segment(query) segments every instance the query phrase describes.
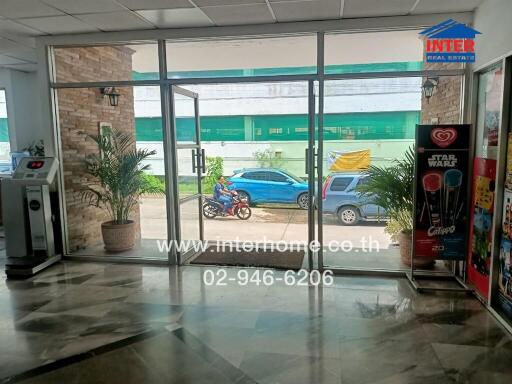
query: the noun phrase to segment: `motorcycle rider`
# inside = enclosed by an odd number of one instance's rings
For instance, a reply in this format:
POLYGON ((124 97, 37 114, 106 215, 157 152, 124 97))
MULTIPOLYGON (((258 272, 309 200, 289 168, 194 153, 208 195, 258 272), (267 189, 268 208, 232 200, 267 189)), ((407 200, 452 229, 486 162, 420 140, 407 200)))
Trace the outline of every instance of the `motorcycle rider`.
POLYGON ((223 204, 223 213, 224 215, 228 214, 231 215, 233 214, 232 209, 232 198, 231 194, 227 189, 225 185, 226 183, 224 176, 219 176, 218 181, 214 187, 214 192, 213 196, 215 200, 223 204))

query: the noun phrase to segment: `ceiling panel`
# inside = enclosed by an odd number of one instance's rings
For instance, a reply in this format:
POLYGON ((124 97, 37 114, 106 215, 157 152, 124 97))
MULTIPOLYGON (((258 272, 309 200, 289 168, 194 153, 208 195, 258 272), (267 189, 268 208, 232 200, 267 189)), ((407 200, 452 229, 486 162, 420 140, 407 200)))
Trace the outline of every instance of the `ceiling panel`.
POLYGON ((189 8, 194 8, 192 3, 188 0, 116 0, 125 6, 130 9, 135 10, 143 10, 166 9, 189 8))
POLYGON ((343 16, 344 18, 363 17, 387 16, 404 15, 408 14, 416 2, 416 0, 345 0, 343 16))
POLYGON ((9 36, 6 34, 0 34, 3 37, 9 39, 18 44, 22 47, 27 48, 35 48, 36 44, 36 37, 15 36, 13 37, 9 36))
POLYGON ((47 4, 67 13, 73 14, 88 13, 95 13, 117 11, 122 11, 126 9, 123 6, 118 4, 115 0, 40 0, 47 4))
POLYGON ((61 15, 64 13, 50 6, 45 4, 38 0, 0 0, 0 16, 9 18, 32 17, 50 16, 61 15))
POLYGON ((22 60, 1 54, 0 55, 0 65, 7 65, 12 64, 10 65, 21 64, 26 64, 26 62, 22 60))
POLYGON ((62 16, 45 17, 35 18, 18 19, 20 22, 28 26, 44 32, 50 34, 82 33, 93 32, 98 32, 98 29, 83 22, 84 21, 79 20, 72 16, 66 15, 62 16))
POLYGON ((37 64, 17 64, 15 65, 3 65, 3 67, 14 69, 20 71, 29 72, 33 72, 37 70, 37 64))
POLYGON ((306 1, 296 1, 272 2, 271 5, 278 22, 312 20, 335 19, 340 17, 340 0, 308 0, 306 1))
POLYGON ((6 53, 4 52, 9 51, 10 51, 22 48, 19 44, 11 40, 0 37, 0 52, 6 53))
POLYGON ((472 11, 484 1, 482 0, 463 0, 465 1, 457 0, 420 0, 419 2, 412 12, 413 14, 428 13, 458 12, 465 11, 472 11))
POLYGON ((0 35, 6 33, 15 36, 31 36, 42 35, 41 31, 37 31, 17 22, 5 19, 0 19, 0 35))
POLYGON ((160 28, 172 28, 189 27, 212 26, 213 24, 211 20, 198 8, 192 8, 188 9, 142 10, 136 12, 155 25, 160 28))
POLYGON ((4 52, 4 54, 17 59, 22 60, 26 62, 33 62, 33 63, 37 62, 37 55, 35 50, 33 49, 21 48, 18 49, 4 52))
POLYGON ((267 0, 193 0, 194 4, 195 4, 199 7, 209 6, 230 5, 256 4, 265 4, 267 0))
POLYGON ((249 4, 245 5, 217 6, 200 8, 216 25, 231 25, 252 24, 273 23, 274 19, 269 9, 266 4, 249 4))
POLYGON ((111 31, 155 28, 151 24, 138 17, 129 11, 123 12, 115 12, 92 14, 85 14, 77 15, 78 18, 88 24, 96 27, 104 31, 111 31))

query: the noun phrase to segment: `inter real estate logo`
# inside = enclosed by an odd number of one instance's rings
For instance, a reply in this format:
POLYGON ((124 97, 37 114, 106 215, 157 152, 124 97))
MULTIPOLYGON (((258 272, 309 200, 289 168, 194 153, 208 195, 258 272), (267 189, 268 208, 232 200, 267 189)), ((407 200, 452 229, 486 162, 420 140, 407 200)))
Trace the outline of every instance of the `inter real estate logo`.
POLYGON ((450 19, 420 32, 420 38, 424 40, 425 44, 425 54, 426 62, 437 63, 451 63, 455 62, 462 63, 475 62, 475 36, 481 33, 467 26, 452 19, 450 19))

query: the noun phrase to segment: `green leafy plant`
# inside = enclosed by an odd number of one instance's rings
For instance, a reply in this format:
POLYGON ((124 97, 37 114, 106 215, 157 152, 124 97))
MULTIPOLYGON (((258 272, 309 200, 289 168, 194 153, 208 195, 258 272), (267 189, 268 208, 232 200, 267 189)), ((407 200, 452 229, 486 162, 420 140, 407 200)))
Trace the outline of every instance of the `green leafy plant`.
POLYGON ((391 236, 394 242, 398 241, 398 236, 401 232, 408 233, 412 233, 412 224, 413 220, 411 211, 404 210, 398 211, 393 214, 388 222, 384 231, 391 236))
POLYGON ((143 173, 143 177, 144 181, 147 185, 149 190, 154 192, 149 192, 147 193, 162 195, 160 194, 165 194, 166 190, 165 183, 162 179, 154 175, 146 173, 143 173))
POLYGON ((204 180, 204 188, 206 193, 212 192, 214 187, 218 180, 221 175, 222 177, 224 170, 224 161, 222 157, 206 157, 206 176, 204 180))
POLYGON ((142 194, 162 194, 161 187, 150 182, 144 172, 149 169, 149 165, 142 165, 143 161, 157 152, 144 149, 137 149, 132 135, 112 128, 99 135, 86 135, 88 139, 92 140, 98 145, 99 153, 88 156, 85 162, 86 170, 92 179, 81 192, 81 198, 90 205, 104 209, 109 215, 113 224, 125 224, 130 222, 129 216, 142 194))
POLYGON ((396 235, 400 232, 408 233, 412 232, 413 197, 414 179, 414 165, 415 161, 414 150, 411 146, 406 152, 404 158, 394 160, 391 166, 385 167, 372 165, 362 173, 368 176, 368 181, 357 188, 358 192, 370 199, 373 203, 383 207, 386 211, 390 218, 387 229, 388 233, 396 235))
POLYGON ((257 161, 258 167, 265 168, 279 168, 283 166, 284 162, 282 158, 277 156, 275 152, 270 148, 262 150, 258 150, 253 153, 255 160, 257 161))

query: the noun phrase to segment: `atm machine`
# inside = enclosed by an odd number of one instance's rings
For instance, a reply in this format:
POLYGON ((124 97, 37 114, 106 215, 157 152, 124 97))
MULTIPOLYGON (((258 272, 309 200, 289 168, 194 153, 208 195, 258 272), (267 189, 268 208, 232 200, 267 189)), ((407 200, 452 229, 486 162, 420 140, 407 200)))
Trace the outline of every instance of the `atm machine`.
POLYGON ((60 260, 61 256, 56 251, 54 232, 59 232, 58 228, 53 229, 58 217, 55 201, 53 205, 50 190, 58 169, 58 162, 55 158, 47 157, 24 157, 20 161, 10 179, 2 179, 2 203, 7 259, 5 266, 5 270, 8 277, 29 277, 60 260))

